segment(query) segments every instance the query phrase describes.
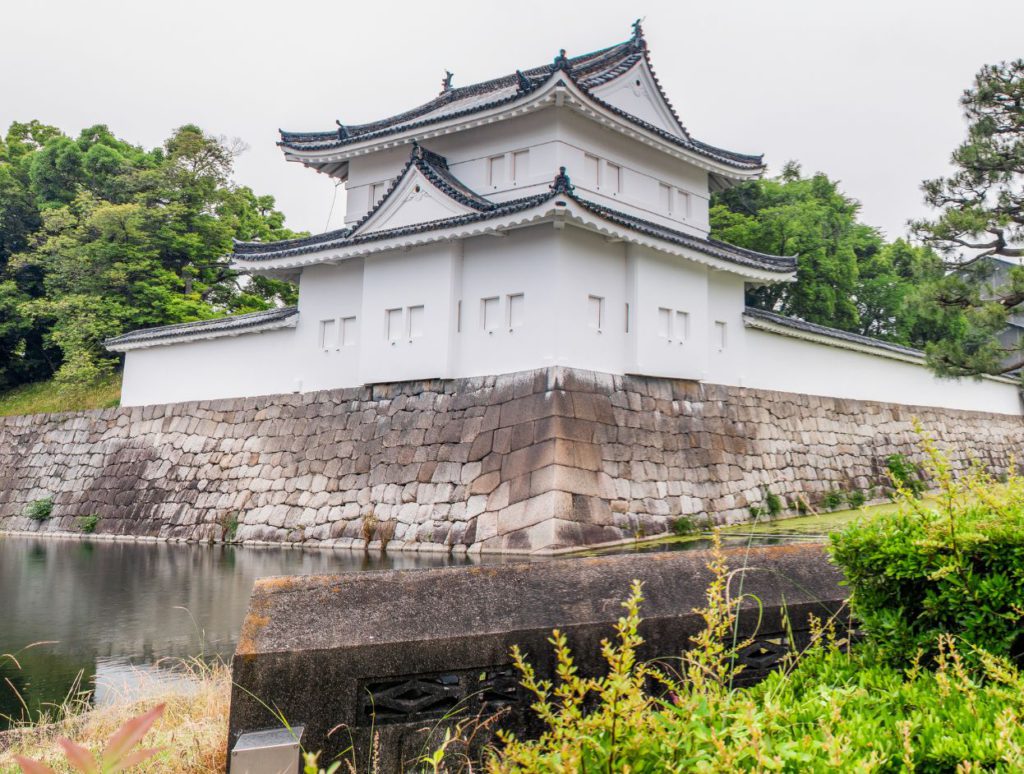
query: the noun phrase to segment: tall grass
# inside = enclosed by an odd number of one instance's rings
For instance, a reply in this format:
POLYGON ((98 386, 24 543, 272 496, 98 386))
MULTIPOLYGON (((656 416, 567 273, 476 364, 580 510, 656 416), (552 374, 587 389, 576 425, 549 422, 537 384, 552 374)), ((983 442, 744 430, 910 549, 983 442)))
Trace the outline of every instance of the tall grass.
POLYGON ((207 664, 197 658, 174 664, 178 680, 169 686, 140 673, 140 686, 133 690, 133 696, 109 705, 92 707, 85 692, 73 690, 62 704, 47 708, 30 722, 18 722, 11 731, 0 732, 0 774, 17 774, 20 770, 13 756, 19 755, 39 761, 60 773, 73 772, 58 742, 60 738, 71 739, 93 752, 102 749, 110 737, 127 722, 163 703, 165 710, 145 739, 146 746, 159 749, 157 755, 135 767, 131 771, 158 774, 203 774, 225 770, 227 731, 231 684, 228 666, 222 663, 207 664))

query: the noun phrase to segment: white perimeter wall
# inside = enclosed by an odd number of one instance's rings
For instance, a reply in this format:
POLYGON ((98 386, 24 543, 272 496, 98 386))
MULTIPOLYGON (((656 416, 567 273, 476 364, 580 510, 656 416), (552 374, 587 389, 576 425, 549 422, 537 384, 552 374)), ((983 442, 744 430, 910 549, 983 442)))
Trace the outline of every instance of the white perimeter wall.
POLYGON ((742 386, 798 393, 915 405, 943 407, 1008 414, 1022 414, 1021 402, 1016 384, 987 379, 978 381, 971 379, 949 380, 937 378, 924 366, 753 329, 746 328, 746 365, 742 386))

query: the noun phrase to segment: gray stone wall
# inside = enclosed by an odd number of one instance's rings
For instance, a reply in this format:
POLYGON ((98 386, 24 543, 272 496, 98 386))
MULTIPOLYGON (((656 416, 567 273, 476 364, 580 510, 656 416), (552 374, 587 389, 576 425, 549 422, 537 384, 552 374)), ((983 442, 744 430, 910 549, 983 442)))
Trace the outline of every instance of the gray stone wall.
POLYGON ((0 419, 0 529, 75 530, 76 516, 99 514, 98 532, 192 540, 238 539, 362 546, 367 517, 395 533, 389 548, 522 552, 555 550, 665 532, 678 516, 709 517, 718 522, 744 520, 769 490, 790 501, 799 495, 816 504, 832 489, 865 490, 885 484, 884 457, 897 452, 920 460, 912 421, 915 417, 950 450, 959 468, 973 455, 1001 473, 1014 453, 1020 460, 1024 425, 1020 417, 815 397, 644 377, 623 377, 553 367, 504 376, 418 382, 291 395, 0 419), (30 501, 53 496, 53 518, 37 524, 23 515, 30 501))

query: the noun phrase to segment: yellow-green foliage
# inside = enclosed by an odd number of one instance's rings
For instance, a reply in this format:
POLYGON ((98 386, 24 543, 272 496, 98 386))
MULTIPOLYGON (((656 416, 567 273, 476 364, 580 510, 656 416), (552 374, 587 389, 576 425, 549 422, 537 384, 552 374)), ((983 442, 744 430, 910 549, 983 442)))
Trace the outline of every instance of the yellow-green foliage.
POLYGON ((59 384, 54 380, 21 386, 0 395, 0 416, 61 412, 113 407, 119 405, 121 385, 121 374, 115 374, 88 385, 77 385, 59 384))
POLYGON ((520 740, 507 733, 485 764, 491 774, 518 772, 722 772, 753 771, 823 772, 844 771, 1021 771, 1024 767, 1024 680, 1011 664, 981 653, 978 669, 967 669, 952 637, 941 638, 933 672, 916 666, 906 671, 883 664, 868 647, 845 653, 829 625, 816 625, 810 648, 757 686, 732 690, 734 644, 730 636, 738 602, 728 594, 729 571, 716 548, 711 566, 716 576, 702 612, 707 627, 682 658, 682 674, 676 678, 669 669, 636 661, 642 589, 635 584, 616 628, 616 641, 603 643, 608 675, 598 678, 579 677, 564 636, 556 631, 551 640, 557 655, 557 681, 540 680, 519 652, 513 652, 526 688, 535 696, 533 707, 547 729, 538 740, 520 740))

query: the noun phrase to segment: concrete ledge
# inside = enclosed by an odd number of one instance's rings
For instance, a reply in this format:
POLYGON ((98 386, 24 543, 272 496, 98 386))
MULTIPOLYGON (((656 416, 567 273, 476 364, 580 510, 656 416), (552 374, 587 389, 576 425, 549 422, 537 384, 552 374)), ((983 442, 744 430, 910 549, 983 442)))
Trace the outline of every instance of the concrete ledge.
MULTIPOLYGON (((672 659, 685 649, 702 624, 694 609, 705 605, 708 552, 696 551, 570 559, 466 568, 354 573, 341 575, 266 578, 256 584, 233 663, 235 685, 232 695, 229 745, 242 733, 276 725, 268 706, 278 708, 290 724, 305 725, 304 747, 333 756, 354 743, 357 759, 364 760, 376 732, 384 755, 380 770, 396 771, 426 752, 432 734, 442 734, 448 719, 503 711, 500 723, 523 734, 536 730, 508 652, 515 643, 524 649, 542 677, 553 674, 553 659, 547 639, 554 627, 568 633, 582 673, 600 672, 600 640, 611 635, 633 578, 644 582, 643 658, 672 659)), ((750 653, 748 679, 756 679, 806 636, 810 614, 825 619, 842 609, 846 593, 820 544, 727 550, 728 561, 745 593, 757 596, 761 607, 749 599, 740 620, 741 637, 756 637, 758 645, 750 653), (790 642, 782 619, 785 605, 797 643, 790 642)))

